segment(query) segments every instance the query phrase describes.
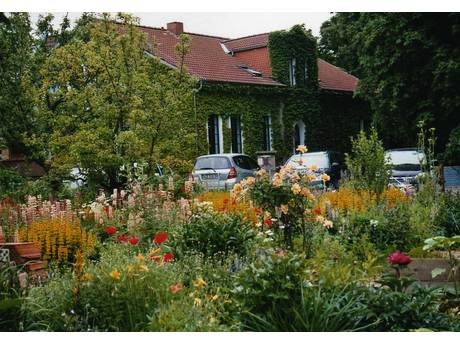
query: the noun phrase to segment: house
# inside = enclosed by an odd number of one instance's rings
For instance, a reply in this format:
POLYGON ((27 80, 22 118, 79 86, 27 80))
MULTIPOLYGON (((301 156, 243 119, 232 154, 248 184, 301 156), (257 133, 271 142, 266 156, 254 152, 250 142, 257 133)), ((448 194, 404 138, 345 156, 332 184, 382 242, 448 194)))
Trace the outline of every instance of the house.
POLYGON ((44 169, 41 165, 34 161, 27 160, 24 154, 16 151, 12 149, 1 146, 0 149, 0 168, 12 169, 16 171, 23 176, 35 179, 42 177, 45 173, 44 169))
POLYGON ((254 155, 265 152, 275 153, 278 160, 283 160, 292 154, 298 145, 305 144, 312 150, 327 149, 345 152, 350 148, 350 137, 369 124, 370 117, 367 105, 354 96, 359 80, 338 67, 318 58, 316 40, 303 26, 297 25, 287 31, 279 31, 249 36, 235 39, 185 32, 183 22, 171 22, 164 28, 138 26, 147 35, 150 53, 156 56, 166 65, 174 68, 180 64, 175 49, 181 35, 185 33, 191 38, 190 49, 184 60, 189 73, 201 81, 194 92, 194 112, 190 116, 196 123, 197 139, 196 148, 197 154, 236 152, 254 155))

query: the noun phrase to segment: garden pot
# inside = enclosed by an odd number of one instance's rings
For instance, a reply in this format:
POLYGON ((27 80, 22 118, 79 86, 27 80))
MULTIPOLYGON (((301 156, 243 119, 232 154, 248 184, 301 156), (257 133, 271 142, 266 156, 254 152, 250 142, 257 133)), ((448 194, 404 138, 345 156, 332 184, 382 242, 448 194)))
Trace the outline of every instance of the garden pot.
POLYGON ((407 269, 403 270, 403 275, 412 275, 416 279, 423 282, 451 282, 455 280, 460 281, 460 271, 457 266, 455 274, 449 274, 451 269, 449 265, 448 260, 443 258, 414 258, 410 264, 408 265, 407 269), (440 274, 433 278, 432 275, 432 271, 437 268, 445 269, 445 272, 440 274))

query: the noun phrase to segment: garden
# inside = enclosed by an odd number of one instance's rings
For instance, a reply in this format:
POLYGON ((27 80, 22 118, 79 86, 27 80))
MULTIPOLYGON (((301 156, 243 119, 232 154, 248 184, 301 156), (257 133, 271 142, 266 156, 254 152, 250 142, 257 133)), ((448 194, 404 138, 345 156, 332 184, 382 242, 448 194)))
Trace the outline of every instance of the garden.
MULTIPOLYGON (((346 159, 349 175, 343 178, 339 190, 329 190, 326 186, 329 176, 322 174, 323 188, 310 188, 315 166, 308 167, 308 173, 300 176, 288 164, 272 175, 263 170, 235 185, 231 192, 203 190, 192 178, 184 179, 177 176, 148 177, 141 166, 130 167, 125 187, 101 192, 91 200, 77 192, 70 199, 61 200, 30 195, 23 200, 5 197, 0 204, 1 236, 6 243, 33 243, 40 252, 40 270, 34 271, 31 263, 16 264, 6 261, 0 262, 0 331, 353 331, 460 331, 460 293, 457 249, 460 245, 460 195, 440 192, 434 173, 422 175, 415 190, 401 190, 388 185, 388 169, 382 145, 374 132, 368 135, 363 132, 353 140, 353 149, 346 159)), ((301 145, 297 150, 304 154, 308 149, 301 145)), ((434 169, 428 162, 425 169, 434 169)))

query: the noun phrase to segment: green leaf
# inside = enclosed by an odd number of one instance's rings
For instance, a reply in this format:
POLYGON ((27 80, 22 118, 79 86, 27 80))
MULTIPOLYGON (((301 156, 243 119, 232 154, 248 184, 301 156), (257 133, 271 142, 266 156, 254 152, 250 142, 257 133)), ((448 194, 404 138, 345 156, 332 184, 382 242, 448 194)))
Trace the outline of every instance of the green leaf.
POLYGON ((444 268, 436 268, 432 270, 431 273, 432 278, 434 278, 446 272, 446 269, 444 268))

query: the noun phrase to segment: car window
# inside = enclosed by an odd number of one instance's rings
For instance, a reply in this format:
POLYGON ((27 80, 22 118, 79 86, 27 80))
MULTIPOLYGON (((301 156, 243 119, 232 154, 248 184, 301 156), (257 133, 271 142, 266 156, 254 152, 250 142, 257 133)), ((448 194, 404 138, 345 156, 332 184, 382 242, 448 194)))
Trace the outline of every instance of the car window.
POLYGON ((217 169, 227 169, 231 167, 231 164, 228 158, 224 157, 201 157, 203 158, 198 158, 196 163, 195 166, 195 170, 217 169))
POLYGON ((327 154, 328 153, 309 153, 305 154, 299 155, 294 155, 288 160, 287 164, 291 165, 291 166, 295 167, 299 165, 299 161, 300 163, 301 161, 303 166, 308 167, 314 165, 321 169, 329 168, 329 158, 327 154))
POLYGON ((251 158, 247 156, 234 156, 233 159, 236 165, 242 169, 253 170, 259 169, 259 167, 256 161, 251 158))

